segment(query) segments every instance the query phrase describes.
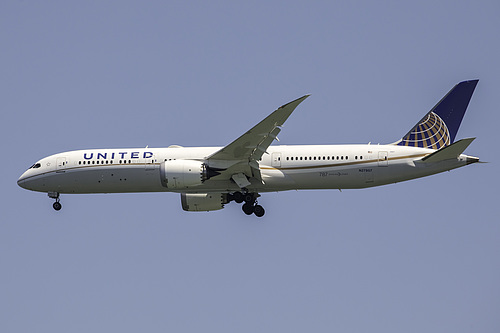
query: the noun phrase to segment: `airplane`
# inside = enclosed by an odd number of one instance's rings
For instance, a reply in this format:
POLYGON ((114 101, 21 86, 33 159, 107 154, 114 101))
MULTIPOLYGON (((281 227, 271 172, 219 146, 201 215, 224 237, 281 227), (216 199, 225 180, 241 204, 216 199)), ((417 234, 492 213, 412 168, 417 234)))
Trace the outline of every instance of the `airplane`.
POLYGON ((399 141, 389 144, 309 145, 272 145, 285 122, 298 105, 306 99, 306 95, 280 107, 263 120, 225 147, 184 147, 176 145, 162 148, 93 149, 64 152, 45 157, 35 163, 21 175, 17 182, 19 186, 25 189, 47 193, 54 200, 53 207, 57 212, 61 209, 60 194, 154 192, 180 192, 182 208, 186 211, 210 211, 219 210, 232 201, 242 205, 244 214, 262 217, 266 211, 258 202, 261 193, 309 189, 360 189, 400 182, 431 175, 479 162, 479 158, 462 154, 475 138, 468 138, 455 141, 456 135, 478 81, 470 80, 458 83, 412 128, 399 141))

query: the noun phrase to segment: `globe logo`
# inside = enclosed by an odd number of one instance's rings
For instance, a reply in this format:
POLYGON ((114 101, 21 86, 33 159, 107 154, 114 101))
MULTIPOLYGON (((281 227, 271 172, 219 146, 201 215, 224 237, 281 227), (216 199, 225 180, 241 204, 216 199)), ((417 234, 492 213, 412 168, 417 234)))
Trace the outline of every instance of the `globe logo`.
POLYGON ((447 127, 444 121, 434 112, 430 112, 412 131, 410 131, 397 145, 418 147, 435 149, 439 149, 450 144, 450 135, 447 127))

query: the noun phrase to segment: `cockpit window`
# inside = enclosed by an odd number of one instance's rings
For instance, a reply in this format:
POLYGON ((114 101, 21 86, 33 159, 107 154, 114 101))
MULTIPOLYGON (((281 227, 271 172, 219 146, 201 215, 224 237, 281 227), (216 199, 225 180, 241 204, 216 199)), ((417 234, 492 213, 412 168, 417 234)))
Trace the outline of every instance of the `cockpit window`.
POLYGON ((41 166, 41 164, 39 163, 37 163, 33 165, 29 168, 31 169, 32 168, 37 169, 35 168, 40 168, 41 166))

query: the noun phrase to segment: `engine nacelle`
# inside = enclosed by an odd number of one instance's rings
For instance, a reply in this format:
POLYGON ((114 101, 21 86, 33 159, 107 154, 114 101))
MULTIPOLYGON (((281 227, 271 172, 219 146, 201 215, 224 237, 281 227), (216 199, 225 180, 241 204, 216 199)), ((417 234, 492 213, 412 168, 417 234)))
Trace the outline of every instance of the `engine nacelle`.
POLYGON ((188 211, 210 211, 219 210, 224 208, 224 204, 228 203, 227 197, 227 193, 181 193, 181 202, 183 210, 188 211))
POLYGON ((211 178, 220 174, 221 169, 211 168, 201 161, 191 160, 172 160, 161 163, 160 170, 161 184, 169 189, 182 190, 192 188, 203 184, 203 182, 211 178))
POLYGON ((162 185, 170 189, 187 189, 201 185, 205 179, 203 178, 204 163, 193 160, 172 160, 163 162, 160 167, 160 174, 162 185))

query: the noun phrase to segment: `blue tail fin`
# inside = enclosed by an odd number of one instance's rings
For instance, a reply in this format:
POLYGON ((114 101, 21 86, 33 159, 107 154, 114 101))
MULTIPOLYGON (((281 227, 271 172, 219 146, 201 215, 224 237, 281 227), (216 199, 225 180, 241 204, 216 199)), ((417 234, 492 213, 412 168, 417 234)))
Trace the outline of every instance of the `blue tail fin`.
POLYGON ((475 88, 479 80, 473 80, 461 82, 451 89, 446 96, 440 100, 402 139, 394 144, 404 146, 408 146, 437 149, 447 146, 453 143, 466 110, 475 88))

